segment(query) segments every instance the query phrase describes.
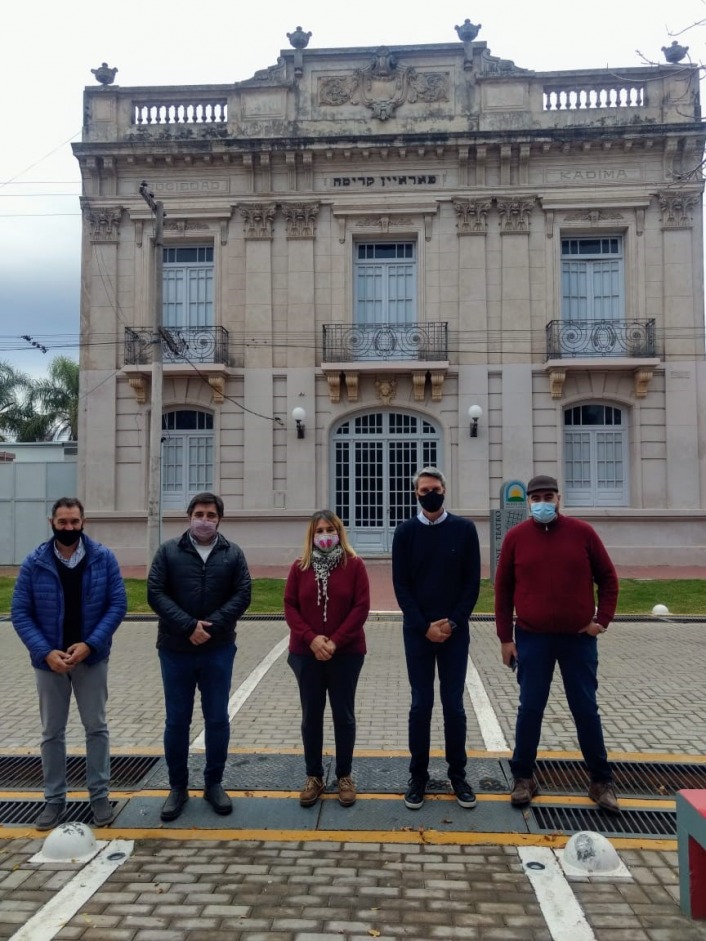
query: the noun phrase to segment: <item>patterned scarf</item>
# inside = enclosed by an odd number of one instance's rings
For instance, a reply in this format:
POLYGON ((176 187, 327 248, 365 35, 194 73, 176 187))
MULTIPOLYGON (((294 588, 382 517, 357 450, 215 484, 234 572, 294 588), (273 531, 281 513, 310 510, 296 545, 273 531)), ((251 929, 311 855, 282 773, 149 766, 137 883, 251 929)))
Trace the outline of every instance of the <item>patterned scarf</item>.
POLYGON ((327 619, 328 587, 328 580, 333 569, 342 562, 344 554, 342 547, 339 545, 327 552, 322 552, 314 547, 312 551, 312 564, 317 585, 317 604, 321 607, 321 600, 323 596, 323 619, 325 623, 327 619))

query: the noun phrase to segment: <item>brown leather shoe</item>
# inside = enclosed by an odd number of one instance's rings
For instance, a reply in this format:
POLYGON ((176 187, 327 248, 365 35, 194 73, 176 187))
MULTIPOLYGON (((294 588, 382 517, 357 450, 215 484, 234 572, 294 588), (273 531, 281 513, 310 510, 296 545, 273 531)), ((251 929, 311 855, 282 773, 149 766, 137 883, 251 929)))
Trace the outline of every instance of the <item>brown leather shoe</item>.
POLYGON ((308 776, 304 786, 300 793, 299 801, 302 807, 306 807, 313 806, 317 801, 324 790, 325 786, 321 778, 312 776, 308 776))
POLYGON ((529 804, 538 791, 538 786, 534 778, 516 778, 513 787, 510 797, 510 801, 513 806, 523 806, 529 804))
POLYGON ((341 805, 345 807, 351 806, 355 803, 357 795, 351 776, 343 776, 338 779, 338 800, 341 805))
POLYGON ((609 782, 592 782, 589 788, 588 795, 590 799, 597 803, 599 807, 611 813, 620 813, 621 811, 614 788, 613 783, 609 782))

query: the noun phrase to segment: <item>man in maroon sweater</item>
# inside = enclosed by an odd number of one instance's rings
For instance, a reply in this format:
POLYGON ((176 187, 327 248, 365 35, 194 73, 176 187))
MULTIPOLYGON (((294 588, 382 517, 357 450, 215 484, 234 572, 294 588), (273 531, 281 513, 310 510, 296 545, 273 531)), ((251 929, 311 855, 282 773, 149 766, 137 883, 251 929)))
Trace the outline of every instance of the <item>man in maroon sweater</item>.
POLYGON ((616 571, 600 538, 588 523, 559 514, 560 498, 557 480, 543 474, 530 480, 527 490, 531 518, 511 529, 504 538, 495 579, 495 619, 504 664, 517 669, 520 697, 516 726, 516 742, 511 765, 514 781, 510 802, 517 807, 528 804, 539 789, 534 774, 543 716, 550 690, 555 664, 559 664, 567 700, 576 725, 579 744, 590 774, 589 797, 609 812, 619 812, 596 699, 598 658, 597 638, 606 631, 615 613, 619 587, 616 571), (595 608, 594 583, 599 597, 595 608), (513 640, 513 609, 515 613, 513 640))

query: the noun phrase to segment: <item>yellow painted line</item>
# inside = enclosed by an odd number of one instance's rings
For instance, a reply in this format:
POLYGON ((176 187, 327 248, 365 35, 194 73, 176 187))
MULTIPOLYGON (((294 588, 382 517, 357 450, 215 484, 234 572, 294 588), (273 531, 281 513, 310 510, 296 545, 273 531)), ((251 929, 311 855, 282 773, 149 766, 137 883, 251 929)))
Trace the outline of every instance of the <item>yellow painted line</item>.
MULTIPOLYGON (((649 752, 626 752, 608 751, 608 758, 613 761, 627 761, 658 762, 690 764, 706 764, 706 755, 695 755, 649 752)), ((302 747, 278 748, 257 747, 259 748, 230 748, 229 754, 238 755, 249 754, 260 755, 303 755, 302 747)), ((133 747, 111 747, 111 754, 118 756, 163 756, 163 746, 155 746, 133 747)), ((361 749, 354 752, 354 757, 370 757, 409 758, 409 752, 405 750, 377 749, 361 749)), ((578 750, 543 750, 538 752, 538 757, 542 759, 558 759, 581 760, 582 756, 578 750)), ((0 749, 0 758, 26 756, 40 758, 36 748, 16 747, 8 749, 0 749)), ((469 758, 480 758, 507 757, 511 755, 511 750, 490 751, 479 749, 470 749, 466 751, 469 758)), ((66 749, 68 755, 85 756, 85 749, 77 748, 66 749)), ((431 749, 430 757, 445 758, 445 752, 441 749, 431 749)), ((324 753, 328 758, 334 755, 333 750, 325 749, 324 753)))
MULTIPOLYGON (((386 831, 350 831, 330 830, 326 831, 259 829, 230 830, 222 829, 126 828, 112 827, 93 830, 98 839, 140 840, 208 841, 314 842, 381 843, 404 844, 516 846, 538 846, 560 848, 566 845, 570 835, 546 834, 504 833, 466 831, 445 832, 421 828, 386 831)), ((633 849, 672 852, 677 850, 677 840, 634 838, 609 838, 616 849, 633 849)), ((33 839, 46 836, 33 828, 0 828, 0 839, 33 839)))
MULTIPOLYGON (((532 800, 532 805, 559 806, 569 806, 595 808, 596 804, 587 797, 579 795, 538 795, 532 800)), ((298 800, 299 791, 263 790, 245 790, 227 789, 227 793, 234 799, 277 799, 298 800)), ((676 803, 674 799, 662 798, 620 798, 622 809, 674 810, 676 803)), ((165 799, 169 793, 169 789, 142 789, 137 791, 113 791, 110 795, 111 799, 125 801, 140 798, 165 799)), ((399 801, 403 799, 403 792, 367 792, 358 794, 357 801, 399 801)), ((23 800, 42 799, 39 791, 0 791, 0 800, 23 800)), ((476 794, 479 803, 509 803, 509 792, 476 794)), ((444 794, 426 793, 426 801, 455 803, 455 797, 452 793, 444 794)), ((88 801, 88 793, 84 791, 72 791, 67 794, 68 800, 81 801, 88 801)), ((337 795, 334 791, 321 795, 321 801, 337 801, 337 795)), ((203 791, 199 789, 189 789, 190 798, 198 799, 202 797, 203 791)))

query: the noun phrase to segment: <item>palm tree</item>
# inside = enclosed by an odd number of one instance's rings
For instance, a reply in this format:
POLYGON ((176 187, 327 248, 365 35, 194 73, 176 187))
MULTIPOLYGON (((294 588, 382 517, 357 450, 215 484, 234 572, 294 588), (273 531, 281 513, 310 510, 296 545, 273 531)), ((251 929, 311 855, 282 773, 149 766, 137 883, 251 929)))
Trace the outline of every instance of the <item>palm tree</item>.
POLYGON ((31 415, 27 416, 28 420, 25 432, 33 432, 35 436, 23 440, 56 440, 61 438, 73 441, 77 440, 78 427, 79 379, 79 363, 60 355, 52 361, 48 370, 48 378, 36 380, 32 385, 30 396, 31 415))
POLYGON ((4 361, 0 361, 0 440, 6 440, 7 435, 15 439, 19 429, 27 417, 28 402, 32 383, 29 377, 4 361))

